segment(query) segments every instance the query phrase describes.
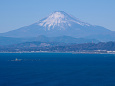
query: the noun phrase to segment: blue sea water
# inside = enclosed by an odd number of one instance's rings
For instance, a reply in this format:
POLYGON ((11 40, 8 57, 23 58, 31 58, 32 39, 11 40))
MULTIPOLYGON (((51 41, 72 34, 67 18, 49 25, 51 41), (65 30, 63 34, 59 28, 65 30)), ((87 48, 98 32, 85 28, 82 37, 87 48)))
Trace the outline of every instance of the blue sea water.
POLYGON ((115 55, 109 54, 80 54, 62 53, 1 53, 0 56, 0 86, 115 86, 115 55), (23 59, 20 61, 11 61, 17 58, 19 59, 23 59))

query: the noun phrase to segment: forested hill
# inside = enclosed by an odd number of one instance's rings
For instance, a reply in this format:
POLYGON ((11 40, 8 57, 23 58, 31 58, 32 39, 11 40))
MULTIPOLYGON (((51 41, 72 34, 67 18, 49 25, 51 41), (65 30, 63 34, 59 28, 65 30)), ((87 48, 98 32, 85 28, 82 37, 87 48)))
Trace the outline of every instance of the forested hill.
POLYGON ((115 42, 102 42, 95 44, 97 43, 91 43, 77 44, 70 44, 60 43, 46 42, 28 42, 19 44, 4 46, 0 46, 0 52, 13 52, 26 51, 30 51, 28 52, 33 51, 41 51, 56 52, 68 52, 72 51, 76 52, 74 51, 87 50, 104 50, 111 51, 115 51, 115 42))

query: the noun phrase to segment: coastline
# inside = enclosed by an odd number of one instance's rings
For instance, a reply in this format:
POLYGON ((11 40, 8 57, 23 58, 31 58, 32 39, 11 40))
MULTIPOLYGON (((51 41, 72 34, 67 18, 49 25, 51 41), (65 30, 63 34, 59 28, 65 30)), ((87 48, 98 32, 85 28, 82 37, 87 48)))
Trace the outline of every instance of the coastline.
POLYGON ((30 51, 24 51, 26 52, 22 51, 24 52, 20 51, 18 52, 0 52, 1 53, 64 53, 77 54, 115 54, 115 53, 111 53, 105 52, 106 53, 98 52, 55 52, 51 51, 53 52, 47 51, 40 51, 39 52, 37 51, 32 52, 34 51, 30 52, 32 51, 28 52, 30 51))

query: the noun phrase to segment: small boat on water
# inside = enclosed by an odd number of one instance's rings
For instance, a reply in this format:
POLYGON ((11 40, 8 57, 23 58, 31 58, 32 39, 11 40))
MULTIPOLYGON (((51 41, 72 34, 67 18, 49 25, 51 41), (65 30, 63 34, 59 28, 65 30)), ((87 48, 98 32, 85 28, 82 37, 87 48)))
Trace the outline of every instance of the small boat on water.
POLYGON ((21 61, 23 59, 17 59, 17 58, 14 60, 10 60, 13 61, 21 61))

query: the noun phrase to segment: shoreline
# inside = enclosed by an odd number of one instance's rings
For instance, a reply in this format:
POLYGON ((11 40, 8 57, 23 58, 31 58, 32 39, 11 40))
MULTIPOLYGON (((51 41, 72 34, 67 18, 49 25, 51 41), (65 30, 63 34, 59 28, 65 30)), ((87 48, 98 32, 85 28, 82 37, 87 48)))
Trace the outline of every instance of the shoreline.
POLYGON ((95 52, 47 52, 49 51, 45 52, 47 51, 43 52, 44 51, 40 52, 0 52, 1 53, 64 53, 77 54, 115 54, 115 53, 107 53, 95 52))

